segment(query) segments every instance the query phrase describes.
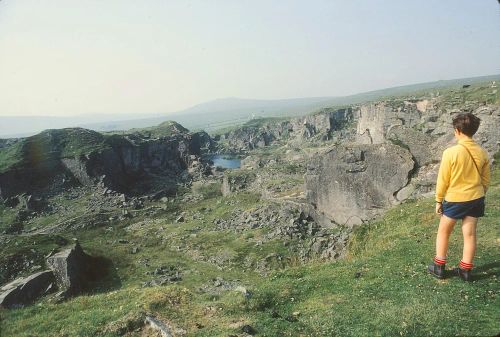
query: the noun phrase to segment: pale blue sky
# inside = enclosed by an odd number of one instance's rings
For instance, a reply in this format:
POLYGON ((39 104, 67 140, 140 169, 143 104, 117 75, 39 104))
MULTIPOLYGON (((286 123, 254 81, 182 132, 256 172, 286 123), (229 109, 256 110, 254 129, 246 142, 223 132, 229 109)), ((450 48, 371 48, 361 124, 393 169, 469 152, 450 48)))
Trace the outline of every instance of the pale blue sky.
POLYGON ((268 99, 319 96, 338 96, 405 84, 500 73, 500 6, 496 0, 432 0, 412 1, 390 0, 265 1, 207 0, 194 1, 58 0, 2 0, 0 4, 0 115, 65 115, 105 113, 161 113, 179 110, 201 102, 224 97, 234 97, 268 99))

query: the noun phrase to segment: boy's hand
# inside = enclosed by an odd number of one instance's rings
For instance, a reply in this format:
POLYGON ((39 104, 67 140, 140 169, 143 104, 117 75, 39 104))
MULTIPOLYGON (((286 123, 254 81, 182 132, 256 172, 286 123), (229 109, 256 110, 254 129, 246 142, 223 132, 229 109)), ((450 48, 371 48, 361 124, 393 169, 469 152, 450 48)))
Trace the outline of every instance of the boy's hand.
POLYGON ((435 208, 435 213, 437 214, 442 215, 442 203, 437 202, 435 208))

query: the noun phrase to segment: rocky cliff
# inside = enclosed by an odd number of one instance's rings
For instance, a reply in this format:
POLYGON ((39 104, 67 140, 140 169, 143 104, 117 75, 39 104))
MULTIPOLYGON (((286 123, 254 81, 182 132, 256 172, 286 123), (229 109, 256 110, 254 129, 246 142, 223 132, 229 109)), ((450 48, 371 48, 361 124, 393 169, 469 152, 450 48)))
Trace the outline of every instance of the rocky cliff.
POLYGON ((216 139, 225 143, 225 147, 237 152, 245 151, 269 145, 276 141, 282 141, 300 143, 305 140, 316 137, 322 140, 326 140, 330 139, 337 133, 341 134, 345 132, 346 126, 353 122, 354 116, 352 108, 345 108, 339 109, 327 108, 315 114, 302 117, 283 120, 281 119, 260 119, 252 120, 240 127, 219 136, 216 139))
POLYGON ((433 195, 442 151, 454 143, 453 136, 452 119, 460 112, 469 111, 481 118, 482 123, 474 139, 489 152, 492 162, 494 154, 499 151, 500 137, 498 126, 500 122, 500 107, 495 104, 482 104, 478 102, 461 103, 467 109, 460 109, 455 106, 450 106, 450 100, 438 97, 428 99, 404 99, 390 100, 363 105, 354 110, 356 133, 355 141, 348 145, 336 146, 324 154, 320 154, 309 166, 305 179, 307 198, 317 209, 339 224, 358 224, 375 217, 392 204, 411 198, 433 195))
POLYGON ((409 151, 401 147, 388 143, 378 145, 362 145, 337 146, 321 156, 310 164, 305 179, 307 200, 320 212, 324 214, 338 224, 352 225, 359 224, 380 214, 382 210, 396 202, 395 194, 407 184, 409 175, 415 164, 409 151))
POLYGON ((5 165, 0 172, 0 198, 6 198, 23 193, 33 193, 40 191, 63 189, 76 184, 88 186, 97 184, 116 191, 129 192, 137 187, 148 188, 148 183, 159 177, 165 178, 166 183, 173 182, 186 175, 190 165, 200 157, 202 152, 212 148, 212 140, 205 132, 191 133, 175 123, 169 123, 168 133, 162 123, 160 130, 164 133, 146 133, 136 132, 124 135, 105 135, 89 130, 78 128, 45 131, 37 135, 19 140, 1 150, 5 156, 9 154, 11 165, 5 165), (11 147, 16 147, 14 152, 11 147))

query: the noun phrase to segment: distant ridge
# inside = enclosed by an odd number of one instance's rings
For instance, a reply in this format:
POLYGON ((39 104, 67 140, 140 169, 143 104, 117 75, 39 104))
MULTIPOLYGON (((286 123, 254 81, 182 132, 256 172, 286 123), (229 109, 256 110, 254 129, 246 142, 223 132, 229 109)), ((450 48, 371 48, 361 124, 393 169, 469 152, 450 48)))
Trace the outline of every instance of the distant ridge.
MULTIPOLYGON (((404 95, 426 90, 492 81, 500 81, 500 74, 493 75, 420 83, 388 88, 339 97, 314 97, 270 100, 238 98, 233 97, 217 99, 194 106, 174 113, 151 115, 147 117, 137 114, 136 118, 129 114, 127 119, 110 115, 105 120, 101 117, 95 121, 85 121, 85 116, 71 117, 18 117, 14 116, 0 117, 0 137, 4 138, 29 136, 48 128, 83 127, 98 131, 106 131, 127 130, 133 128, 143 128, 157 125, 168 120, 174 120, 192 131, 202 129, 209 131, 246 122, 253 117, 279 117, 303 115, 325 107, 358 104, 391 96, 404 95)), ((88 116, 89 120, 96 116, 88 116)))

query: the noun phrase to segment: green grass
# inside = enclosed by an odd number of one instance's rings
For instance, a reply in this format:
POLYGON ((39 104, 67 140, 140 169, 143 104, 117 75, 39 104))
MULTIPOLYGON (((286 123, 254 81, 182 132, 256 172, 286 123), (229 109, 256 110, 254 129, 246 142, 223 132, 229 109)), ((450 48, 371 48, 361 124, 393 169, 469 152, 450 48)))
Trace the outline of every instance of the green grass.
POLYGON ((186 133, 190 131, 178 123, 174 121, 166 121, 156 126, 144 128, 132 129, 125 131, 115 131, 110 133, 121 134, 133 134, 135 133, 143 135, 147 135, 151 137, 166 137, 171 136, 175 134, 182 133, 186 133))
POLYGON ((243 128, 260 128, 266 126, 266 125, 280 122, 284 122, 290 120, 290 117, 268 117, 264 118, 255 118, 248 121, 244 123, 226 127, 214 130, 210 132, 211 136, 215 136, 224 134, 243 128))
POLYGON ((489 104, 500 104, 500 93, 499 88, 491 88, 491 83, 486 83, 474 84, 467 88, 458 87, 445 90, 442 93, 442 98, 443 102, 450 102, 454 105, 462 106, 466 101, 475 101, 480 103, 489 104))
POLYGON ((270 117, 266 118, 258 118, 252 119, 242 125, 245 127, 252 127, 259 128, 264 126, 269 123, 272 123, 285 121, 289 120, 289 118, 281 117, 270 117))
MULTIPOLYGON (((65 233, 65 238, 78 237, 86 251, 95 256, 103 256, 112 261, 112 273, 93 291, 59 304, 52 303, 48 297, 26 308, 0 311, 1 337, 56 336, 117 336, 109 326, 126 324, 127 317, 149 312, 187 331, 187 336, 224 336, 241 334, 241 325, 249 324, 256 329, 258 336, 494 336, 500 331, 498 320, 500 313, 499 261, 500 205, 494 202, 500 199, 500 171, 497 165, 492 177, 492 185, 487 196, 487 211, 478 228, 478 248, 475 264, 476 281, 466 284, 456 277, 438 281, 426 273, 426 267, 433 255, 438 219, 433 213, 434 202, 430 199, 407 202, 392 209, 380 220, 358 227, 350 240, 348 258, 334 262, 311 261, 307 264, 293 263, 295 255, 288 245, 277 239, 257 246, 255 242, 267 229, 256 229, 240 232, 231 230, 215 231, 213 220, 231 218, 235 209, 252 210, 266 203, 255 194, 244 192, 221 198, 216 192, 217 184, 200 188, 201 193, 207 195, 207 199, 187 203, 177 200, 164 211, 150 217, 146 215, 115 223, 111 232, 106 226, 89 230, 65 233), (147 279, 144 273, 162 265, 175 265, 183 274, 183 281, 161 287, 141 288, 141 283, 147 279), (227 280, 237 280, 253 294, 250 298, 231 290, 214 295, 201 291, 201 286, 220 276, 227 280), (288 262, 283 265, 277 264, 277 270, 263 277, 251 268, 245 267, 247 261, 255 263, 271 253, 282 254, 288 262), (202 257, 214 257, 222 254, 227 257, 227 262, 219 266, 202 257), (186 222, 176 224, 173 209, 185 213, 186 222), (132 229, 126 226, 146 219, 145 225, 132 229), (138 254, 129 253, 131 246, 140 246, 138 254), (150 262, 150 268, 138 262, 147 258, 150 262), (116 243, 119 238, 128 239, 128 244, 116 243), (190 218, 195 213, 203 214, 202 218, 190 218)), ((60 244, 60 238, 55 236, 18 237, 0 249, 1 258, 13 253, 25 253, 35 248, 41 257, 60 244)), ((460 260, 462 243, 460 229, 458 224, 450 240, 449 269, 460 260)), ((127 336, 140 336, 132 331, 127 336)))
POLYGON ((14 221, 16 218, 16 212, 14 209, 7 207, 2 203, 0 203, 0 233, 7 229, 14 221))
MULTIPOLYGON (((349 259, 330 264, 322 263, 277 272, 254 289, 256 296, 243 306, 233 305, 230 309, 235 317, 248 317, 255 328, 264 336, 301 336, 420 336, 494 336, 500 331, 498 319, 500 312, 498 293, 500 289, 497 278, 499 274, 498 234, 500 229, 500 206, 493 201, 500 198, 500 173, 497 169, 494 175, 493 184, 488 196, 488 209, 478 228, 478 249, 475 272, 477 280, 471 284, 465 283, 455 277, 440 281, 432 278, 424 271, 434 252, 434 241, 438 220, 433 213, 433 201, 429 200, 407 203, 393 209, 381 220, 359 228, 351 241, 349 259), (271 311, 277 312, 283 317, 299 311, 298 322, 292 323, 282 319, 271 319, 271 311), (361 273, 357 279, 355 273, 361 273)), ((451 237, 450 262, 456 265, 461 257, 461 237, 459 224, 451 237)))
POLYGON ((22 147, 23 141, 18 141, 8 146, 0 149, 0 173, 5 172, 9 168, 15 165, 20 163, 22 160, 22 147))
POLYGON ((140 129, 132 129, 125 132, 121 131, 111 132, 105 134, 81 128, 71 128, 48 130, 43 131, 36 135, 21 139, 10 145, 0 149, 0 173, 5 172, 17 165, 35 165, 46 160, 65 158, 72 158, 89 154, 92 152, 105 150, 126 141, 121 135, 139 134, 143 136, 156 137, 167 137, 177 133, 185 133, 189 131, 178 123, 171 121, 167 121, 157 126, 140 129))
POLYGON ((56 158, 70 158, 88 154, 94 151, 100 151, 111 148, 103 135, 97 132, 80 128, 61 129, 47 130, 33 136, 21 139, 13 144, 0 150, 0 173, 6 172, 16 166, 23 165, 36 165, 42 162, 56 158))

